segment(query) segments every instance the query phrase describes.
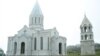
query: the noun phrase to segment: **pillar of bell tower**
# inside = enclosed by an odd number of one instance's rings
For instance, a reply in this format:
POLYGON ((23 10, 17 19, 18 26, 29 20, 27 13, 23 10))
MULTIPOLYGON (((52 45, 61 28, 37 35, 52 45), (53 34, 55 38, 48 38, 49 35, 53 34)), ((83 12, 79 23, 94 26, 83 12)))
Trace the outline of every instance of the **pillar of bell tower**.
POLYGON ((81 56, 95 56, 95 46, 94 42, 92 29, 92 25, 89 21, 85 15, 84 18, 80 27, 81 31, 81 42, 80 40, 81 46, 81 56))

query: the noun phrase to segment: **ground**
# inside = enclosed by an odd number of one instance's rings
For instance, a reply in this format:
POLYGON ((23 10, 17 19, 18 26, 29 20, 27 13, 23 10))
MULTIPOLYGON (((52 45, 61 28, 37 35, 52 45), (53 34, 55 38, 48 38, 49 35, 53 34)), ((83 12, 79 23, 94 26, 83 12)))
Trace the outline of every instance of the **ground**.
MULTIPOLYGON (((69 52, 68 51, 67 56, 80 56, 80 52, 69 52)), ((96 52, 96 56, 100 56, 100 50, 99 50, 97 51, 96 52)))

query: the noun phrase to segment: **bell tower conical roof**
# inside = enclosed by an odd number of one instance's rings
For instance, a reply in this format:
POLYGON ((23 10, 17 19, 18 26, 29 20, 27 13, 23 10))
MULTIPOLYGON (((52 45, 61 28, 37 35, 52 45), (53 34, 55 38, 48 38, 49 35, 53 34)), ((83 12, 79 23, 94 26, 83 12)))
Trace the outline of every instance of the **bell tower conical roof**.
POLYGON ((84 17, 83 22, 82 20, 81 26, 86 25, 91 25, 91 23, 88 19, 85 13, 84 17))

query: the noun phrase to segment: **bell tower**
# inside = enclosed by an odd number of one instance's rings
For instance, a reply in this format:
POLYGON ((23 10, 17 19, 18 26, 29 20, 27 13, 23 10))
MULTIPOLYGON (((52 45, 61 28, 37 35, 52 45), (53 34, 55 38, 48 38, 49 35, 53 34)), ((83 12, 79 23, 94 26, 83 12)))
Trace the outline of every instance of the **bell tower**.
POLYGON ((43 15, 40 7, 37 1, 29 17, 29 28, 32 30, 43 30, 43 15))
POLYGON ((81 56, 95 56, 95 48, 93 36, 92 25, 86 16, 85 14, 84 17, 84 18, 80 27, 81 31, 81 42, 80 40, 81 46, 81 56))

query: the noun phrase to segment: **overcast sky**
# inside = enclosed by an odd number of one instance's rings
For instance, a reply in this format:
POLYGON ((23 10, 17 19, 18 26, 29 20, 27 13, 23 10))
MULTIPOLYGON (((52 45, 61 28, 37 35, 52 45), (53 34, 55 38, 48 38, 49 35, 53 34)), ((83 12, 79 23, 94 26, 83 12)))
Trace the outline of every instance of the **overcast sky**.
MULTIPOLYGON (((56 27, 58 31, 61 36, 65 36, 67 39, 67 45, 72 45, 79 44, 80 42, 80 25, 84 17, 84 12, 88 18, 93 26, 94 38, 95 42, 100 43, 100 35, 99 37, 100 33, 100 0, 38 0, 39 3, 43 13, 44 17, 44 28, 46 29, 50 29, 56 27)), ((36 1, 37 0, 0 0, 0 48, 2 48, 6 53, 7 47, 7 43, 8 43, 7 41, 9 36, 14 36, 12 35, 17 34, 17 30, 18 31, 25 25, 27 25, 28 27, 29 21, 29 16, 33 8, 36 1)))

